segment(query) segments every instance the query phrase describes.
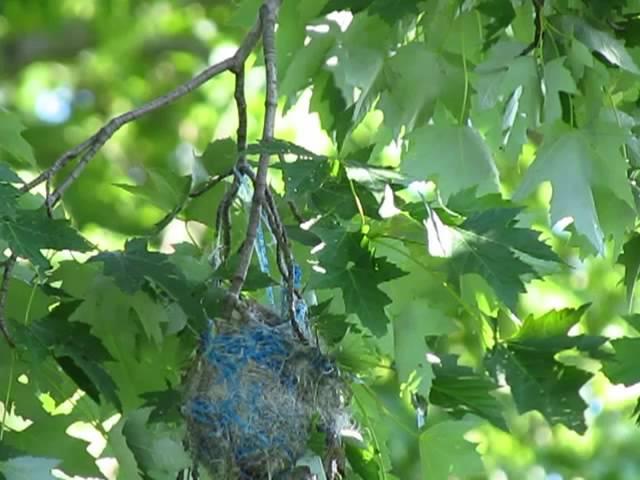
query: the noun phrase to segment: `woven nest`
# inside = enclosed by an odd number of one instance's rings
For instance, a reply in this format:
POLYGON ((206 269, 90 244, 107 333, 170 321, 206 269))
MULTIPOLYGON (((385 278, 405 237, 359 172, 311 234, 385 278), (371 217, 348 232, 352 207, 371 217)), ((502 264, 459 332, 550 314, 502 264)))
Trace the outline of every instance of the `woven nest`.
POLYGON ((189 446, 196 462, 204 466, 215 479, 261 479, 284 478, 305 451, 312 428, 318 428, 326 434, 327 441, 335 445, 339 423, 345 419, 345 386, 334 364, 315 347, 303 345, 294 339, 287 329, 252 322, 237 330, 204 337, 202 353, 193 368, 187 391, 184 413, 187 421, 189 446))

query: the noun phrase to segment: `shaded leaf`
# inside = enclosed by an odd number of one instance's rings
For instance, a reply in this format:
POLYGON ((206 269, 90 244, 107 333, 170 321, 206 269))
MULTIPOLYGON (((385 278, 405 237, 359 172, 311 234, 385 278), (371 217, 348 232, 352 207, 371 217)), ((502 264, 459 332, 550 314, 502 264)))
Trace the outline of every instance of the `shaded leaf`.
POLYGON ((624 244, 623 251, 617 260, 617 263, 623 265, 625 269, 624 282, 626 289, 626 295, 628 304, 631 304, 634 294, 636 283, 640 274, 640 235, 634 233, 629 240, 624 244))
POLYGON ((628 386, 640 383, 640 371, 637 360, 640 349, 640 338, 621 338, 610 341, 615 351, 615 355, 612 358, 603 360, 603 372, 609 379, 612 383, 621 384, 628 386))
POLYGON ((146 477, 159 480, 175 480, 179 472, 193 463, 185 451, 182 441, 184 432, 165 423, 148 423, 151 408, 144 408, 132 412, 128 415, 122 431, 128 445, 136 460, 139 467, 146 477))
POLYGON ((23 183, 22 179, 12 170, 7 166, 3 164, 0 164, 0 182, 15 183, 23 183))
POLYGON ((49 262, 40 251, 44 249, 63 250, 73 250, 83 252, 90 251, 92 247, 66 220, 49 218, 43 207, 33 210, 20 209, 18 203, 18 190, 9 185, 0 185, 0 198, 2 202, 0 209, 0 238, 5 239, 14 254, 28 259, 38 267, 44 270, 50 268, 49 262))
POLYGON ((289 154, 294 155, 302 159, 315 160, 317 161, 326 160, 326 157, 322 155, 318 155, 292 142, 279 139, 261 141, 260 143, 248 145, 246 151, 247 155, 259 155, 263 154, 274 155, 284 155, 289 154))
POLYGON ((55 478, 52 475, 51 471, 59 465, 59 460, 38 457, 26 456, 19 456, 0 463, 0 473, 4 474, 6 480, 51 480, 55 478))
POLYGON ((551 201, 551 223, 553 224, 566 217, 572 217, 577 232, 585 236, 597 252, 602 252, 604 245, 604 236, 600 215, 622 217, 627 222, 634 217, 630 207, 633 203, 626 174, 626 161, 618 150, 626 137, 622 128, 608 124, 598 123, 597 127, 587 130, 574 130, 563 127, 555 128, 555 138, 545 141, 538 151, 534 164, 526 171, 523 181, 514 196, 516 200, 526 197, 542 182, 548 181, 552 184, 553 194, 551 201), (603 189, 607 194, 621 200, 622 205, 611 212, 602 212, 596 208, 596 187, 603 189), (625 211, 625 202, 629 206, 629 212, 625 211))
POLYGON ((441 358, 441 363, 432 365, 434 376, 429 397, 429 402, 442 408, 458 418, 469 413, 486 419, 499 428, 507 430, 502 407, 491 393, 499 387, 490 377, 473 371, 470 367, 457 365, 457 357, 450 354, 441 358))
POLYGON ((18 116, 1 107, 0 108, 0 148, 6 151, 19 160, 28 163, 35 168, 36 162, 31 145, 23 138, 22 133, 25 129, 18 116))
POLYGON ((223 175, 228 173, 235 166, 238 156, 237 145, 235 141, 229 138, 216 140, 208 144, 201 156, 197 158, 202 164, 207 172, 210 176, 223 175))
POLYGON ((385 312, 385 307, 391 303, 391 299, 379 289, 379 284, 404 276, 404 272, 383 258, 373 256, 368 248, 362 245, 364 238, 357 234, 342 233, 337 241, 332 242, 319 257, 326 273, 316 273, 310 280, 310 288, 340 288, 344 299, 346 313, 357 313, 362 324, 379 336, 384 335, 389 320, 385 312), (336 256, 337 251, 341 252, 340 256, 336 256))
POLYGON ((634 74, 640 74, 640 70, 627 50, 622 42, 617 39, 611 34, 607 32, 599 30, 590 25, 583 19, 572 16, 566 16, 561 18, 561 27, 563 31, 570 32, 579 40, 592 50, 597 52, 613 64, 634 74))
POLYGON ((414 130, 409 136, 409 148, 403 158, 400 171, 412 179, 419 180, 429 179, 436 182, 445 199, 457 192, 472 187, 478 187, 478 192, 485 193, 497 191, 498 187, 498 173, 492 155, 481 136, 469 126, 441 125, 428 125, 414 130))
POLYGON ((515 226, 515 219, 520 210, 511 208, 485 210, 468 218, 458 227, 445 226, 434 211, 426 222, 428 241, 428 250, 431 256, 448 257, 447 267, 450 277, 455 283, 459 283, 459 277, 464 274, 474 273, 483 277, 503 302, 510 308, 514 309, 518 294, 525 291, 523 280, 523 275, 537 275, 536 271, 523 254, 539 260, 548 261, 559 261, 557 255, 545 244, 538 239, 539 234, 535 231, 515 226))
POLYGON ((516 13, 510 0, 483 0, 477 7, 478 11, 490 19, 489 21, 484 24, 485 34, 485 39, 484 48, 485 50, 494 43, 501 32, 515 19, 516 13))
POLYGON ((168 256, 161 253, 148 251, 145 239, 135 239, 127 242, 123 252, 104 252, 92 257, 91 261, 103 262, 105 275, 113 277, 117 284, 124 292, 131 294, 141 289, 146 281, 152 281, 174 298, 196 325, 204 325, 204 315, 199 300, 194 296, 192 287, 179 269, 173 264, 168 256))
POLYGON ((177 422, 183 418, 178 408, 182 402, 182 394, 168 385, 166 390, 142 393, 141 397, 145 400, 145 406, 151 407, 148 420, 150 423, 159 422, 164 422, 168 423, 177 422))
POLYGON ((420 456, 420 462, 422 466, 422 478, 433 480, 448 480, 452 478, 471 478, 476 475, 484 474, 485 470, 480 456, 475 445, 465 439, 464 435, 479 423, 472 417, 461 421, 444 421, 430 427, 420 434, 419 444, 420 456))

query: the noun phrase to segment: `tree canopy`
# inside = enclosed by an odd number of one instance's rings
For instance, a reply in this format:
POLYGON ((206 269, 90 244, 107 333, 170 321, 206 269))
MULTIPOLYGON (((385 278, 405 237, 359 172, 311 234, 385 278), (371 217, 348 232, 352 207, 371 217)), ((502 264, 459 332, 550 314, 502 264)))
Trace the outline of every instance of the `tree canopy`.
POLYGON ((153 479, 207 478, 185 441, 184 394, 186 379, 216 321, 250 300, 275 311, 300 342, 316 344, 350 386, 349 417, 341 431, 339 476, 326 465, 328 443, 316 426, 309 431, 303 464, 317 479, 640 479, 640 368, 640 306, 634 291, 640 270, 640 188, 640 0, 304 0, 60 1, 6 0, 0 3, 0 199, 0 480, 64 478, 153 479))

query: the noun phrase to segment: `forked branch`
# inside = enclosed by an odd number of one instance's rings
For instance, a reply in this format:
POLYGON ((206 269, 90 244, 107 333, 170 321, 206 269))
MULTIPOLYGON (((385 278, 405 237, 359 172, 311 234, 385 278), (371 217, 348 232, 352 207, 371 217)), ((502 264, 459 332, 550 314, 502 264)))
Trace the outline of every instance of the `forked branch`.
MULTIPOLYGON (((230 305, 234 305, 237 300, 245 280, 251 260, 261 216, 261 210, 264 202, 267 185, 267 177, 270 155, 264 152, 260 154, 258 167, 254 184, 254 191, 250 211, 246 235, 240 251, 240 259, 228 292, 230 305)), ((266 80, 265 110, 262 140, 267 141, 274 139, 275 120, 277 105, 277 77, 275 39, 275 28, 280 0, 266 0, 261 9, 261 13, 263 28, 263 45, 265 64, 266 80)))
POLYGON ((218 208, 216 226, 223 236, 224 250, 223 257, 228 258, 230 243, 230 207, 239 190, 241 172, 249 175, 255 186, 249 214, 248 228, 239 254, 240 260, 232 278, 228 296, 231 309, 235 305, 246 279, 263 207, 278 244, 278 265, 290 291, 293 292, 293 276, 292 261, 287 237, 267 184, 267 175, 270 153, 261 153, 255 175, 246 162, 245 153, 247 142, 247 108, 244 90, 244 69, 247 58, 262 37, 266 75, 265 111, 262 140, 269 141, 274 138, 275 121, 278 95, 275 38, 275 32, 280 0, 264 0, 257 20, 242 42, 237 51, 230 57, 207 68, 187 82, 179 86, 172 91, 141 106, 113 118, 88 139, 64 153, 45 171, 22 188, 21 192, 26 192, 43 183, 46 187, 45 205, 49 213, 102 147, 120 128, 174 102, 223 72, 230 71, 236 76, 235 99, 238 112, 238 147, 239 155, 235 170, 211 179, 201 188, 191 193, 190 197, 197 197, 228 176, 235 173, 233 182, 218 208), (52 190, 52 180, 61 170, 75 162, 69 174, 52 190))
POLYGON ((50 212, 65 192, 81 174, 84 169, 106 142, 121 128, 125 125, 174 102, 202 85, 216 76, 226 71, 236 71, 244 64, 260 38, 262 31, 262 22, 260 15, 253 27, 247 35, 236 52, 230 57, 207 68, 187 82, 179 86, 172 91, 141 106, 111 119, 91 137, 82 143, 64 153, 47 169, 41 174, 22 188, 21 192, 27 192, 43 182, 47 183, 48 188, 53 177, 72 161, 77 160, 75 167, 56 189, 47 195, 46 206, 50 212))

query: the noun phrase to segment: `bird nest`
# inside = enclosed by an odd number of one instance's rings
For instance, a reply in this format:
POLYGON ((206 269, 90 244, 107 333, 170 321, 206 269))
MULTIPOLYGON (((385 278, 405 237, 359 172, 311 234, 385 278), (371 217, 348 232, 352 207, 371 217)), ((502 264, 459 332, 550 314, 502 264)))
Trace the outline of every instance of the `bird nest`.
POLYGON ((302 344, 293 338, 289 328, 274 327, 258 322, 251 322, 233 330, 205 336, 201 352, 191 373, 184 409, 188 430, 188 442, 195 461, 205 467, 214 479, 257 479, 286 478, 286 474, 305 452, 310 434, 316 428, 326 435, 327 442, 335 445, 339 423, 344 421, 346 388, 334 363, 322 354, 317 347, 302 344))

